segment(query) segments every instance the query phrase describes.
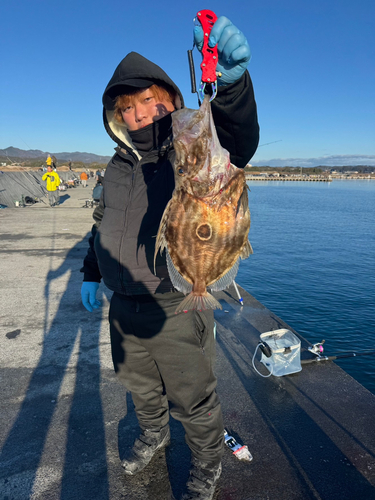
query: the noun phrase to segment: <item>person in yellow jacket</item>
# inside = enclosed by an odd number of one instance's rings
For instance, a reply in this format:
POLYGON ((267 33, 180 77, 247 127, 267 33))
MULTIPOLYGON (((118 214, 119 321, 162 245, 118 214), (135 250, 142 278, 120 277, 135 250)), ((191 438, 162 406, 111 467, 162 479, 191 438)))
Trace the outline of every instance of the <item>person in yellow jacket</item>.
POLYGON ((48 197, 49 203, 51 207, 59 205, 60 198, 59 197, 59 192, 58 188, 61 182, 58 173, 54 172, 51 165, 47 165, 47 172, 42 176, 42 180, 46 182, 46 188, 48 192, 48 197))

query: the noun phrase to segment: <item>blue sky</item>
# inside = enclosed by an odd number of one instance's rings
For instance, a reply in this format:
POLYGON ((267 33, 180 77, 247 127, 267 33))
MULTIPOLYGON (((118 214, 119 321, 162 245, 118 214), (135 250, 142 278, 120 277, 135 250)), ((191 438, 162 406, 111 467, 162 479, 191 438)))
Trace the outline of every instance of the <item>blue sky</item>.
MULTIPOLYGON (((252 53, 249 70, 253 80, 261 129, 261 144, 252 162, 278 158, 316 158, 333 155, 375 155, 375 2, 371 0, 317 0, 309 2, 293 0, 229 1, 217 0, 210 5, 195 1, 183 2, 165 0, 136 2, 112 0, 66 0, 58 2, 54 0, 20 0, 16 2, 3 2, 0 8, 1 23, 0 38, 1 65, 0 94, 1 100, 0 149, 12 146, 24 149, 38 149, 49 152, 80 151, 112 156, 114 144, 107 135, 102 124, 102 94, 116 66, 127 53, 134 50, 160 65, 179 86, 189 107, 197 108, 197 97, 191 93, 186 50, 192 47, 193 18, 200 9, 213 9, 218 16, 226 15, 247 37, 252 53)), ((195 65, 198 79, 200 59, 195 49, 195 65)))

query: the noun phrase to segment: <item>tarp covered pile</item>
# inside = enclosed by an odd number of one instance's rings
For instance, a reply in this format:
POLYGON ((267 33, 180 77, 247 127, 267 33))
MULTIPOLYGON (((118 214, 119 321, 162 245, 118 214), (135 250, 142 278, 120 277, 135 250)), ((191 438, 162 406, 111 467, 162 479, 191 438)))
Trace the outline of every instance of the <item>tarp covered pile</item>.
MULTIPOLYGON (((45 183, 42 179, 44 172, 38 171, 32 171, 20 172, 22 171, 8 172, 0 171, 0 202, 1 208, 12 208, 16 206, 16 202, 22 203, 22 197, 26 197, 42 199, 48 195, 45 187, 45 183)), ((78 177, 75 175, 70 172, 58 172, 61 181, 65 181, 72 177, 78 177)))
POLYGON ((47 192, 45 188, 45 184, 41 179, 44 172, 34 172, 30 171, 24 172, 16 171, 18 172, 0 172, 0 205, 11 208, 16 206, 16 201, 21 202, 23 197, 28 196, 32 198, 43 198, 46 196, 47 192))

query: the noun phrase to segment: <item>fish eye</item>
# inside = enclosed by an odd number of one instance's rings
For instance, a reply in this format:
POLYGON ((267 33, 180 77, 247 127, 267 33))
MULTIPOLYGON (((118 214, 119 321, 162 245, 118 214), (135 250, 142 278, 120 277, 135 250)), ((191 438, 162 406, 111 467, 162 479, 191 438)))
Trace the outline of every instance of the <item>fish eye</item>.
POLYGON ((178 170, 179 175, 184 175, 185 173, 183 169, 183 168, 180 167, 178 170))

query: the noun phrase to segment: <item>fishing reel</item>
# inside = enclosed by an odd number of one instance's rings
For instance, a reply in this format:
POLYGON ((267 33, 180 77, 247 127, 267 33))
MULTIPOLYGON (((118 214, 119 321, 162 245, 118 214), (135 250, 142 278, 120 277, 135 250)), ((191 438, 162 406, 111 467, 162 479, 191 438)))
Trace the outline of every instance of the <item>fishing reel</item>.
POLYGON ((321 356, 322 355, 324 350, 323 345, 325 342, 325 340, 323 340, 319 343, 316 343, 309 347, 308 350, 309 351, 317 356, 321 356))

